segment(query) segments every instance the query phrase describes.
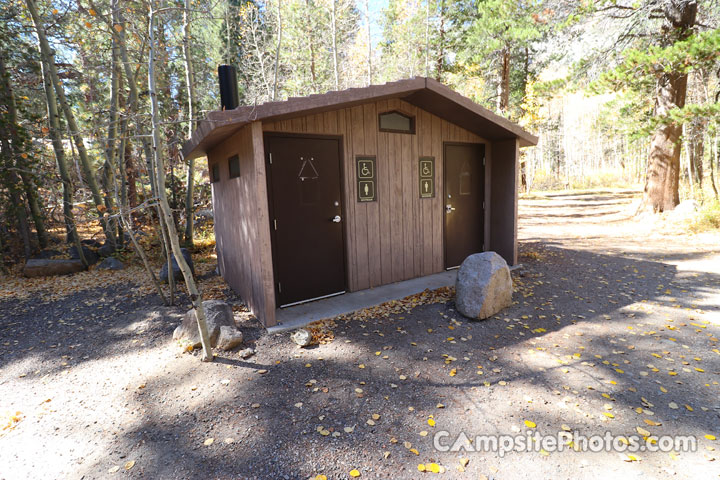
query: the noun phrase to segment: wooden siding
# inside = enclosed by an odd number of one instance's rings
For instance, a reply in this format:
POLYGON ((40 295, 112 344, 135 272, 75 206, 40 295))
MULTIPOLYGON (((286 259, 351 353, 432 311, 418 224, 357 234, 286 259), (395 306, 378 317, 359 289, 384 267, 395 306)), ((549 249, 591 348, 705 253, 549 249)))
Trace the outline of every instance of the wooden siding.
POLYGON ((490 240, 488 250, 493 250, 503 257, 509 265, 516 265, 518 256, 517 247, 517 224, 518 206, 517 185, 519 162, 519 142, 514 139, 493 142, 493 155, 488 163, 492 173, 492 190, 489 204, 491 208, 489 213, 490 221, 490 240))
MULTIPOLYGON (((349 289, 354 291, 434 273, 444 270, 443 231, 444 226, 443 177, 443 142, 486 143, 486 155, 490 155, 490 145, 483 138, 399 99, 389 99, 376 101, 342 109, 284 120, 263 123, 262 130, 279 132, 340 135, 344 138, 344 219, 346 223, 346 250, 349 289), (357 203, 355 160, 357 155, 372 155, 377 157, 377 202, 357 203), (416 117, 416 135, 378 132, 378 114, 389 110, 398 110, 416 117), (419 198, 418 160, 422 156, 435 156, 435 197, 426 199, 419 198)), ((232 145, 236 142, 229 139, 223 145, 232 145)), ((490 197, 489 188, 486 188, 486 202, 490 197)), ((231 151, 223 148, 223 156, 231 151)), ((486 183, 491 184, 486 171, 486 183)))
POLYGON ((208 153, 208 161, 211 168, 218 162, 220 166, 220 180, 212 184, 212 198, 215 221, 216 246, 220 272, 231 288, 242 297, 249 309, 267 326, 275 325, 275 304, 270 237, 262 128, 259 121, 246 126, 208 153), (227 159, 237 154, 240 160, 240 176, 230 180, 227 159))

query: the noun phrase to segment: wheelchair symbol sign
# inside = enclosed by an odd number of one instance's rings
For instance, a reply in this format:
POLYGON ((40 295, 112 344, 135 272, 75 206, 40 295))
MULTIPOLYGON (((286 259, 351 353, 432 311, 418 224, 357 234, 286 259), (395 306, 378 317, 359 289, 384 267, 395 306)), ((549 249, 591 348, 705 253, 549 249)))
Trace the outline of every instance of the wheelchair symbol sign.
POLYGON ((432 178, 434 173, 433 170, 433 161, 430 159, 422 159, 420 162, 420 178, 432 178))
POLYGON ((370 179, 374 177, 373 166, 373 162, 369 160, 359 161, 358 167, 359 171, 358 173, 358 177, 364 179, 370 179))

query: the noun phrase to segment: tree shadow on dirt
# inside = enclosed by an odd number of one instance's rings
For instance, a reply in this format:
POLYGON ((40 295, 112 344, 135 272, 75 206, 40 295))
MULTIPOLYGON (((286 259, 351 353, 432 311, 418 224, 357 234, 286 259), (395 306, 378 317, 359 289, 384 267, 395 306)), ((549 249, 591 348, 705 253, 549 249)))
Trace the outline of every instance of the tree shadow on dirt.
MULTIPOLYGON (((150 389, 125 401, 136 402, 146 410, 142 424, 118 436, 116 449, 136 456, 143 467, 129 474, 151 478, 178 478, 200 471, 214 478, 306 478, 321 472, 332 478, 344 478, 352 467, 381 478, 417 478, 416 464, 434 460, 451 466, 458 456, 433 450, 433 434, 441 428, 455 434, 511 434, 510 425, 521 426, 528 417, 544 432, 557 433, 561 421, 587 433, 634 434, 637 425, 657 433, 698 435, 719 430, 717 390, 709 373, 720 371, 716 326, 695 319, 704 296, 717 292, 720 275, 706 272, 684 272, 682 278, 674 265, 534 243, 522 245, 524 267, 515 278, 514 305, 487 321, 469 321, 455 312, 453 303, 426 305, 382 319, 341 321, 336 325, 334 343, 309 351, 298 350, 283 336, 261 339, 257 361, 269 371, 234 382, 199 408, 168 411, 158 402, 147 402, 144 396, 163 393, 150 389), (688 295, 670 296, 678 289, 687 290, 688 295), (661 431, 643 420, 664 424, 661 431), (215 438, 213 445, 205 446, 202 439, 215 438), (668 407, 670 401, 680 404, 680 410, 668 407), (693 412, 682 406, 692 403, 693 412)), ((484 474, 497 458, 493 453, 472 458, 469 473, 484 474)), ((556 461, 573 464, 572 452, 533 466, 551 473, 556 461)), ((207 369, 209 383, 239 371, 207 369)), ((106 465, 89 465, 86 478, 102 478, 106 465)), ((179 385, 188 380, 169 376, 156 383, 179 385)), ((615 468, 630 468, 615 457, 592 457, 614 462, 615 468)), ((653 461, 634 467, 658 474, 653 461)), ((522 463, 506 467, 527 474, 522 463)), ((678 258, 696 258, 693 253, 678 258)))

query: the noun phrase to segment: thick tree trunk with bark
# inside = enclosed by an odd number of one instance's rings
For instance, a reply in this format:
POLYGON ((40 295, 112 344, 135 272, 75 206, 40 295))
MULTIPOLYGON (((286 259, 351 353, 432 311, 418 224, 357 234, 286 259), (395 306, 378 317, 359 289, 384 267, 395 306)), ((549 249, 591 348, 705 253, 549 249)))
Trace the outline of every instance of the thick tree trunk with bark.
MULTIPOLYGON (((668 124, 661 123, 652 134, 649 152, 645 188, 645 207, 655 212, 669 211, 679 204, 679 181, 682 126, 674 121, 668 124)), ((670 0, 665 7, 664 13, 666 20, 663 30, 664 42, 667 45, 688 38, 695 23, 697 12, 697 2, 693 0, 670 0)), ((656 116, 666 116, 671 109, 684 107, 685 103, 688 79, 686 74, 671 72, 661 72, 658 77, 656 87, 656 116)))
POLYGON ((499 79, 497 95, 497 110, 499 114, 506 114, 509 106, 510 74, 510 49, 509 45, 505 45, 500 52, 500 58, 499 79))

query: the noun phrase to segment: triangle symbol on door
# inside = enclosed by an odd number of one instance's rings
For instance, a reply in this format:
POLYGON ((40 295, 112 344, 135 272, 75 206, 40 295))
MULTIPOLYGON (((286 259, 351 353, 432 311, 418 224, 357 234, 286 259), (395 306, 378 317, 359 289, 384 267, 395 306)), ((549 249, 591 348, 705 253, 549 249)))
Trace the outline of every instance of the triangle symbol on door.
POLYGON ((318 172, 314 165, 313 159, 315 158, 305 159, 301 156, 300 158, 302 162, 298 176, 301 181, 308 179, 315 179, 319 178, 318 172))

